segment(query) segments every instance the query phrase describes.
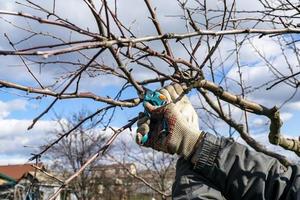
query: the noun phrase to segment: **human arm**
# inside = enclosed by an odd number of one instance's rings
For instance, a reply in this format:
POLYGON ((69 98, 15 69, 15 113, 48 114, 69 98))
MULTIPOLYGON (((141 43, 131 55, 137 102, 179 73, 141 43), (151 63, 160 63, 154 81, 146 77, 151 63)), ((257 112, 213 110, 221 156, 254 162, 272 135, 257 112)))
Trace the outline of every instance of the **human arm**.
POLYGON ((178 159, 176 166, 176 174, 172 189, 172 199, 175 200, 188 200, 186 199, 193 200, 226 200, 226 199, 212 181, 211 181, 206 178, 201 174, 193 170, 193 164, 188 160, 186 160, 182 157, 178 159))
POLYGON ((296 165, 285 167, 276 159, 259 152, 251 150, 246 146, 223 137, 218 137, 208 133, 206 133, 201 143, 191 158, 191 162, 195 172, 203 175, 208 179, 212 181, 215 185, 227 199, 242 199, 273 200, 283 199, 296 200, 300 200, 300 167, 296 165))
MULTIPOLYGON (((222 137, 217 137, 211 134, 201 131, 188 123, 188 120, 178 111, 178 107, 175 103, 170 103, 165 106, 158 108, 151 107, 151 105, 146 105, 147 109, 153 114, 147 121, 140 121, 138 131, 140 135, 149 130, 152 134, 149 141, 144 145, 167 153, 183 155, 185 161, 191 163, 193 170, 199 174, 201 180, 207 179, 213 184, 214 190, 219 191, 228 199, 275 199, 300 199, 300 175, 299 166, 291 166, 286 168, 277 160, 262 153, 256 152, 243 145, 222 137), (169 128, 168 133, 163 134, 160 132, 163 119, 167 121, 169 128), (145 128, 140 128, 142 124, 145 128)), ((183 176, 177 176, 178 179, 183 176)))

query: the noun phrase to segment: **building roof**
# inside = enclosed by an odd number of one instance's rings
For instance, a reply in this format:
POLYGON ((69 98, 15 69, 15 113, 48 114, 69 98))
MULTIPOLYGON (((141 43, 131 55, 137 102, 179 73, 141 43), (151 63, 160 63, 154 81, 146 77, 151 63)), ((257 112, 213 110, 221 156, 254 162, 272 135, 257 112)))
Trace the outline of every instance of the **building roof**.
MULTIPOLYGON (((32 165, 33 164, 24 164, 20 165, 8 165, 0 166, 0 173, 12 178, 13 179, 16 181, 20 181, 19 180, 30 172, 32 172, 36 170, 32 165)), ((39 163, 38 166, 41 167, 42 167, 42 163, 39 163)))

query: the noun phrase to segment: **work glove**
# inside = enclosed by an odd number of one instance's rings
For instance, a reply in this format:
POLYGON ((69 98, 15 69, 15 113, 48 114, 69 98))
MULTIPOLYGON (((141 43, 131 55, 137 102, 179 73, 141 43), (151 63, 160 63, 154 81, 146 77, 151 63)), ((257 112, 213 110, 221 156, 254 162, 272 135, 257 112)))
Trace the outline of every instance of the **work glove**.
POLYGON ((191 156, 194 151, 196 145, 201 139, 203 134, 199 129, 197 114, 187 97, 183 93, 183 87, 178 84, 173 84, 159 90, 159 91, 167 100, 167 104, 160 107, 156 107, 146 102, 144 105, 146 110, 150 113, 150 117, 141 112, 137 123, 138 127, 137 129, 136 142, 140 145, 153 148, 153 149, 167 153, 180 155, 187 159, 191 156), (142 141, 143 136, 148 133, 148 139, 144 144, 142 141), (164 130, 166 124, 167 130, 164 130))

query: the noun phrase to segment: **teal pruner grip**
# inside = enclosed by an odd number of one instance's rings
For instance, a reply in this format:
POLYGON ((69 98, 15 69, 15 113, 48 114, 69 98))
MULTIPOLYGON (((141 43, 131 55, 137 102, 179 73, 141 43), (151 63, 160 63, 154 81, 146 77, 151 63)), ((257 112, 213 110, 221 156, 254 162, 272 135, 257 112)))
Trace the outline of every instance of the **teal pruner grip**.
MULTIPOLYGON (((150 103, 151 105, 159 107, 165 105, 167 102, 167 100, 165 96, 156 91, 152 91, 148 89, 147 90, 143 101, 144 107, 146 102, 150 103)), ((142 138, 142 144, 145 144, 149 138, 149 133, 146 133, 142 138)), ((164 120, 163 123, 163 130, 167 130, 167 124, 164 120)), ((152 115, 145 109, 145 115, 149 117, 152 115)))

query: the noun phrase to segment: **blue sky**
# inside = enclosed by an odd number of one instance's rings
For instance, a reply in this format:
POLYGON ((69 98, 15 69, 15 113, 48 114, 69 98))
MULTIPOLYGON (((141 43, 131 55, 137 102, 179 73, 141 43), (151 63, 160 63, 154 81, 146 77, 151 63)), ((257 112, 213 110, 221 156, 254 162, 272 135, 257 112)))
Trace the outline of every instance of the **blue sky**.
MULTIPOLYGON (((55 128, 55 113, 65 116, 84 108, 91 110, 101 108, 104 104, 90 100, 67 100, 58 102, 53 109, 39 121, 31 132, 26 130, 32 119, 38 115, 53 101, 52 97, 43 98, 38 100, 28 99, 26 93, 8 89, 0 88, 0 142, 0 164, 12 164, 16 162, 25 162, 29 157, 31 152, 36 151, 38 146, 44 144, 51 137, 47 133, 55 128)), ((249 41, 241 50, 240 55, 245 85, 254 88, 266 82, 270 81, 273 77, 263 61, 251 46, 249 41)), ((131 24, 140 35, 153 34, 153 29, 142 1, 134 1, 126 0, 119 4, 120 16, 124 18, 127 24, 131 24), (140 9, 132 9, 129 16, 127 11, 134 6, 140 9)), ((36 85, 26 71, 20 60, 7 56, 0 56, 1 65, 0 72, 0 80, 5 80, 27 85, 36 85)), ((270 107, 281 105, 295 90, 283 84, 268 92, 264 87, 249 94, 246 98, 270 107)), ((295 137, 300 134, 300 126, 298 126, 300 114, 300 95, 298 91, 294 98, 287 104, 282 107, 281 111, 284 124, 282 128, 282 133, 295 137)), ((92 91, 103 96, 108 95, 112 97, 116 94, 118 88, 123 84, 116 78, 102 76, 94 79, 86 79, 81 86, 84 91, 92 91)), ((255 38, 251 41, 256 48, 272 61, 279 70, 286 71, 283 57, 278 44, 268 37, 264 37, 260 39, 255 38)), ((158 7, 159 17, 165 30, 182 32, 183 23, 166 16, 178 14, 180 10, 176 3, 170 4, 166 1, 152 1, 158 7)), ((75 2, 70 4, 68 10, 58 10, 59 13, 82 25, 90 27, 90 30, 94 30, 94 23, 91 16, 85 14, 86 12, 78 0, 71 0, 75 2)), ((40 67, 30 66, 36 75, 42 80, 45 85, 52 83, 54 77, 69 70, 68 68, 52 65, 40 67)), ((268 120, 264 117, 251 115, 249 119, 253 130, 254 137, 258 137, 262 142, 267 144, 266 134, 268 129, 266 124, 268 120)), ((6 31, 13 40, 17 41, 24 37, 25 32, 12 28, 0 18, 0 49, 10 48, 8 43, 2 35, 6 31)), ((112 123, 113 127, 119 127, 125 124, 131 118, 136 116, 138 112, 143 111, 142 106, 130 109, 118 109, 112 123)), ((233 80, 238 80, 237 67, 233 64, 235 59, 230 59, 225 64, 225 71, 229 79, 229 90, 238 94, 239 89, 233 80)), ((225 38, 220 47, 220 54, 225 55, 233 49, 232 40, 225 38)), ((142 70, 137 66, 132 66, 134 74, 138 80, 151 75, 142 70)), ((18 11, 22 8, 15 5, 13 0, 3 3, 4 9, 18 11)), ((79 59, 84 63, 85 59, 77 55, 69 55, 50 58, 51 59, 66 59, 70 60, 79 59)), ((257 9, 256 3, 250 2, 245 2, 241 0, 237 4, 249 9, 257 9)), ((218 120, 215 124, 220 133, 227 134, 227 126, 218 120)), ((129 88, 123 95, 124 99, 136 96, 136 92, 129 88)), ((175 55, 184 58, 187 54, 184 49, 176 47, 175 55)), ((199 106, 199 101, 194 93, 190 93, 190 98, 195 107, 199 106)), ((36 39, 24 44, 29 46, 39 43, 44 43, 48 41, 36 39)), ((297 67, 297 60, 291 52, 287 52, 293 65, 297 67)), ((233 116, 237 119, 241 119, 241 111, 233 108, 233 116)), ((102 57, 110 64, 114 63, 108 55, 102 57)), ((201 51, 196 57, 200 60, 206 55, 201 51)), ((46 26, 40 26, 33 24, 32 26, 45 31, 46 26)), ((162 65, 162 70, 168 70, 163 63, 156 61, 155 64, 162 65)), ((10 17, 6 18, 18 23, 23 21, 10 17)), ((220 63, 220 58, 216 52, 216 60, 220 63)), ((215 2, 209 2, 214 6, 220 6, 215 2)), ((65 7, 66 1, 59 1, 65 7)), ((62 31, 58 33, 64 36, 65 32, 62 31)), ((200 123, 202 129, 206 127, 200 123)), ((49 28, 49 31, 58 32, 49 28)), ((158 86, 149 86, 154 89, 158 86)), ((74 34, 72 37, 79 37, 74 34)), ((217 65, 216 70, 220 69, 217 65)))

